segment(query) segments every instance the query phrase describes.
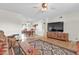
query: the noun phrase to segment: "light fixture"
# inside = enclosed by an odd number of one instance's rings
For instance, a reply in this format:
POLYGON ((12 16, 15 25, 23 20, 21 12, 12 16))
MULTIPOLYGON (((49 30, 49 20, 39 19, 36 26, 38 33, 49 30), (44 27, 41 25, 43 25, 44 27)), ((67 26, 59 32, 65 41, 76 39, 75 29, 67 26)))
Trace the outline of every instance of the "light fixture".
POLYGON ((48 4, 46 3, 42 3, 42 8, 40 9, 44 12, 45 10, 46 12, 48 8, 48 4))

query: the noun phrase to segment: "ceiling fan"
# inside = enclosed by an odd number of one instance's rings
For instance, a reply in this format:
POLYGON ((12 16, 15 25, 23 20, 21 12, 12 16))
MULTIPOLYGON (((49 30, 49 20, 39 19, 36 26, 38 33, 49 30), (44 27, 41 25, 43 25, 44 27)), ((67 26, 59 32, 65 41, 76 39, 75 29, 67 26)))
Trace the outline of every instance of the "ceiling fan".
POLYGON ((45 14, 47 16, 50 11, 51 10, 55 10, 57 8, 51 7, 51 4, 45 3, 40 3, 42 4, 38 4, 32 8, 34 8, 38 10, 36 12, 32 17, 39 15, 38 14, 42 15, 41 14, 44 16, 45 14))
POLYGON ((56 8, 50 8, 51 7, 47 4, 49 3, 42 3, 38 6, 34 6, 33 8, 38 8, 39 11, 43 12, 47 12, 48 10, 49 9, 55 10, 54 9, 56 8))

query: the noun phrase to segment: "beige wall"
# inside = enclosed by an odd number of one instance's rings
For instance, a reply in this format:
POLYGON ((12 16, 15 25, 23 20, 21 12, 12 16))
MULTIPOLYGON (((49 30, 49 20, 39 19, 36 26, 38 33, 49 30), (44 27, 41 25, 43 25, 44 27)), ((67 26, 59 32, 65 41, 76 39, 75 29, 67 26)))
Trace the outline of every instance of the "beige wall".
POLYGON ((20 15, 16 13, 8 11, 2 10, 0 10, 0 30, 3 30, 4 31, 6 35, 10 35, 18 33, 22 32, 21 31, 22 25, 20 24, 24 22, 21 21, 25 18, 20 15))
POLYGON ((79 12, 72 12, 74 13, 69 13, 58 16, 52 19, 48 20, 48 22, 55 22, 64 21, 64 32, 67 32, 69 35, 69 40, 79 40, 79 12), (62 19, 58 17, 62 16, 63 18, 62 19))

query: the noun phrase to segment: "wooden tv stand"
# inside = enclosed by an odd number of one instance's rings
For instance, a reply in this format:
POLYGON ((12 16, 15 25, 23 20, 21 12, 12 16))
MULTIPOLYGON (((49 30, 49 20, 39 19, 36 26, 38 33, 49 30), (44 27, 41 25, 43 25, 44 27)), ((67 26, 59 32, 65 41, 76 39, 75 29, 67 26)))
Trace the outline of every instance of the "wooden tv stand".
POLYGON ((68 41, 68 33, 60 32, 47 32, 47 37, 49 38, 56 39, 64 41, 68 41))

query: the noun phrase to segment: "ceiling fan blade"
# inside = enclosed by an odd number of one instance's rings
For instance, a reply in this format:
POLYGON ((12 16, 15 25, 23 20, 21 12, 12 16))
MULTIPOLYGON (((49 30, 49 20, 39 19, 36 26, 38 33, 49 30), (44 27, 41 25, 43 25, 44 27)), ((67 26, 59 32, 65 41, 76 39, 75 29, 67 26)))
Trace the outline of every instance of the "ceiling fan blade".
POLYGON ((32 8, 39 8, 35 6, 35 7, 32 8))
POLYGON ((54 10, 55 9, 57 8, 50 8, 54 10))

